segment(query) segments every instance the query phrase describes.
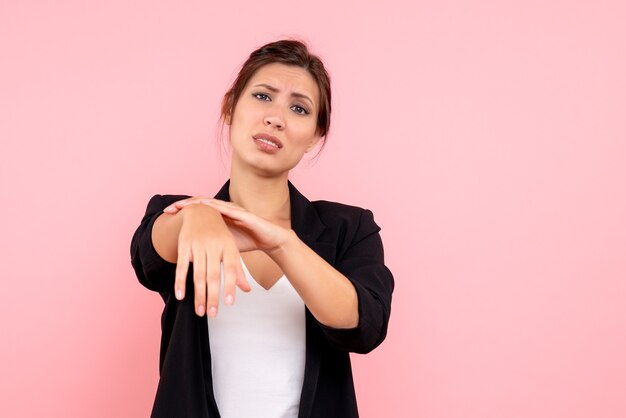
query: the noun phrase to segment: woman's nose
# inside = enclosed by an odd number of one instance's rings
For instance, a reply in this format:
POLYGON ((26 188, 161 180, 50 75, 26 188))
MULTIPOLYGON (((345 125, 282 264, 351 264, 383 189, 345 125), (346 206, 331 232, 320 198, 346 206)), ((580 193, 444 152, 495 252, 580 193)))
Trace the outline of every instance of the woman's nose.
POLYGON ((272 115, 267 115, 264 120, 265 125, 275 127, 276 129, 280 129, 284 128, 284 122, 282 118, 278 115, 274 114, 272 115))

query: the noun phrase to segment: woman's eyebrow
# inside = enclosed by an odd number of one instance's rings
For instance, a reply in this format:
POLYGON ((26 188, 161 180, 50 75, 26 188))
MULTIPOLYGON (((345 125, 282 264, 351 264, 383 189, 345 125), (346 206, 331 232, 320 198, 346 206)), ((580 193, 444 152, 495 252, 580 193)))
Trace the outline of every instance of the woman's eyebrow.
MULTIPOLYGON (((267 89, 272 92, 276 93, 280 91, 279 89, 268 84, 263 83, 259 83, 252 87, 263 87, 267 89)), ((294 92, 290 94, 293 97, 301 98, 309 101, 313 107, 314 103, 312 99, 306 95, 302 93, 296 92, 294 92)))

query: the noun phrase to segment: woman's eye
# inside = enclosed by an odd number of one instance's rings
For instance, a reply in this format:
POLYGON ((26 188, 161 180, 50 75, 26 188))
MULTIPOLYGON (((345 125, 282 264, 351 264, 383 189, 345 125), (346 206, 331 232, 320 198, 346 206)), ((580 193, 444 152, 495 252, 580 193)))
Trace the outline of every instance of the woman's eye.
POLYGON ((295 105, 291 107, 295 112, 303 115, 307 115, 309 113, 306 109, 301 106, 297 105, 295 105))
POLYGON ((266 101, 270 100, 269 96, 267 94, 261 93, 254 93, 253 96, 260 100, 262 100, 266 101))

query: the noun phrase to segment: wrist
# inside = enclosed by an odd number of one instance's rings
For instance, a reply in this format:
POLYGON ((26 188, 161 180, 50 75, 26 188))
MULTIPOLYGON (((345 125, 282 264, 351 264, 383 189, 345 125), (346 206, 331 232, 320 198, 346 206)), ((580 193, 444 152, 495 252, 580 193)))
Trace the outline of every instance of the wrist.
POLYGON ((300 241, 297 235, 293 229, 284 229, 284 233, 279 241, 278 245, 266 251, 269 256, 276 261, 286 254, 289 254, 298 243, 300 241))

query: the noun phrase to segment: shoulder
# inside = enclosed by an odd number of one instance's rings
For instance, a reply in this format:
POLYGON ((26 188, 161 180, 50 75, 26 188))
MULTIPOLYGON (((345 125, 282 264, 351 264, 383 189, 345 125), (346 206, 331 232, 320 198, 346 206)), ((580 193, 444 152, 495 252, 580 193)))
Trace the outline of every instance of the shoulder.
POLYGON ((361 207, 356 206, 342 203, 324 200, 319 200, 315 201, 311 201, 312 204, 316 209, 320 216, 341 217, 349 218, 358 217, 363 211, 368 210, 361 207))
POLYGON ((348 229, 365 229, 371 232, 377 232, 381 228, 375 223, 372 211, 366 208, 342 203, 324 200, 311 201, 315 208, 320 219, 327 227, 344 227, 348 229))

